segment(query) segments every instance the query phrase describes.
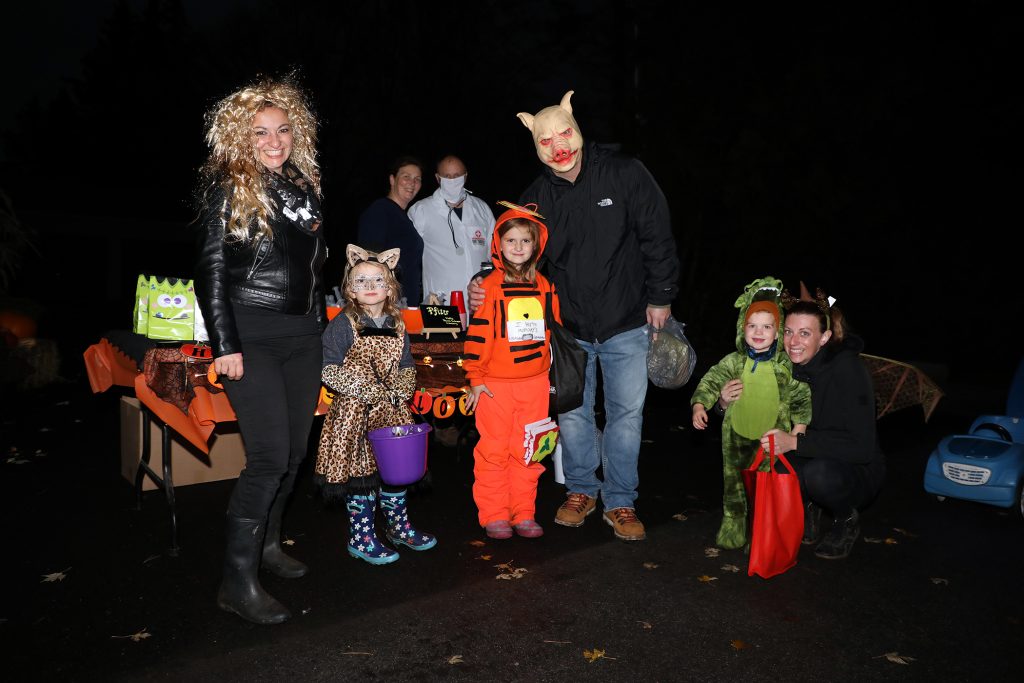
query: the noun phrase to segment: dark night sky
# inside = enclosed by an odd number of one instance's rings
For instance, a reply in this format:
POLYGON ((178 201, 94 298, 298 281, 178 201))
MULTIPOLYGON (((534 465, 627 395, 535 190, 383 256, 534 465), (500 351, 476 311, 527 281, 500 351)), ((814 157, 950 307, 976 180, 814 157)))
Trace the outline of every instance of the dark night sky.
MULTIPOLYGON (((196 168, 203 158, 202 112, 218 97, 260 73, 298 66, 322 118, 321 155, 331 245, 340 254, 361 208, 386 191, 386 165, 397 153, 410 152, 430 162, 451 149, 464 156, 470 168, 470 188, 489 201, 515 197, 539 169, 530 141, 514 114, 553 104, 569 88, 584 137, 621 144, 646 162, 668 196, 685 274, 675 311, 710 359, 728 351, 735 317, 731 305, 743 285, 764 273, 822 285, 841 302, 875 354, 952 366, 953 372, 976 373, 978 350, 998 363, 1015 363, 1020 352, 1006 343, 977 344, 979 329, 991 335, 1024 309, 1008 292, 1022 240, 1010 203, 1020 185, 1011 144, 1022 116, 1018 73, 1021 22, 996 4, 976 3, 953 12, 920 2, 872 10, 850 7, 733 9, 686 3, 549 1, 446 3, 326 3, 109 0, 28 4, 2 46, 8 84, 0 159, 0 183, 25 221, 38 230, 47 265, 58 263, 56 278, 35 275, 44 268, 26 268, 12 291, 51 303, 81 272, 82 253, 102 261, 110 246, 92 230, 128 235, 118 274, 107 274, 109 311, 127 305, 134 274, 144 268, 186 274, 191 265, 184 238, 196 168), (86 217, 92 227, 71 230, 72 216, 86 217)), ((97 326, 129 317, 109 314, 97 326)))

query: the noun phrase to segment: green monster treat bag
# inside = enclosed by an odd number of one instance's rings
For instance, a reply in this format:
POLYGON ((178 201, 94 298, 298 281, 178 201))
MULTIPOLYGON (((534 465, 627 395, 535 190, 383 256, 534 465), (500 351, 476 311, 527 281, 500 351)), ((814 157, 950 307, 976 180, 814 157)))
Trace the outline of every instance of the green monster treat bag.
POLYGON ((133 317, 133 332, 137 334, 147 335, 148 325, 148 313, 149 307, 148 302, 151 285, 155 285, 154 278, 140 273, 137 280, 133 317))
POLYGON ((154 277, 154 284, 150 291, 148 302, 149 314, 147 336, 152 339, 190 341, 194 339, 194 317, 195 295, 192 281, 173 278, 160 279, 154 277))

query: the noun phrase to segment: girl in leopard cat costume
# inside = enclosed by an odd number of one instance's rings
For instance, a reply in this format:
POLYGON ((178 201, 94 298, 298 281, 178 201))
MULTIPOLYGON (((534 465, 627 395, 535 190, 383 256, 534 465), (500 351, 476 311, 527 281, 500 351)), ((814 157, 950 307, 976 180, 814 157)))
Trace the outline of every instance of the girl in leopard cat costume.
POLYGON ((322 429, 314 477, 325 500, 345 499, 349 517, 348 554, 373 564, 387 564, 398 560, 399 554, 381 543, 375 533, 378 498, 386 520, 386 536, 391 543, 420 551, 436 546, 436 537, 413 529, 408 519, 406 490, 381 483, 373 450, 366 434, 373 429, 414 423, 407 403, 415 389, 415 368, 401 313, 396 304, 401 292, 393 272, 401 250, 393 249, 376 254, 348 244, 343 290, 348 301, 343 314, 332 319, 323 336, 324 365, 321 379, 335 394, 322 429))

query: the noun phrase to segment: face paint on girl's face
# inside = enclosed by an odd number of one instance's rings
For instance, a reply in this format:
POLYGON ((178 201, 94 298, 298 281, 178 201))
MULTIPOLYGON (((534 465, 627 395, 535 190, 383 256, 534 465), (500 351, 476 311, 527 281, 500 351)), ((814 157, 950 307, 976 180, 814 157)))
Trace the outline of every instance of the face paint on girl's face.
POLYGON ((372 317, 379 317, 390 290, 385 273, 382 266, 364 262, 353 267, 349 276, 349 293, 350 297, 364 307, 372 317))

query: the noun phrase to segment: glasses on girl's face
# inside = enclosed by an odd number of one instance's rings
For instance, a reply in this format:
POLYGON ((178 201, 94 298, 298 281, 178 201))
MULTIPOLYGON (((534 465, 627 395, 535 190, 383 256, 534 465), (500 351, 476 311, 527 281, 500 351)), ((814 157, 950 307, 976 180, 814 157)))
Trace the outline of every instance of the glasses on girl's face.
POLYGON ((383 276, 377 276, 375 277, 357 277, 352 280, 351 287, 353 291, 367 291, 375 289, 385 289, 387 286, 386 282, 383 276))

